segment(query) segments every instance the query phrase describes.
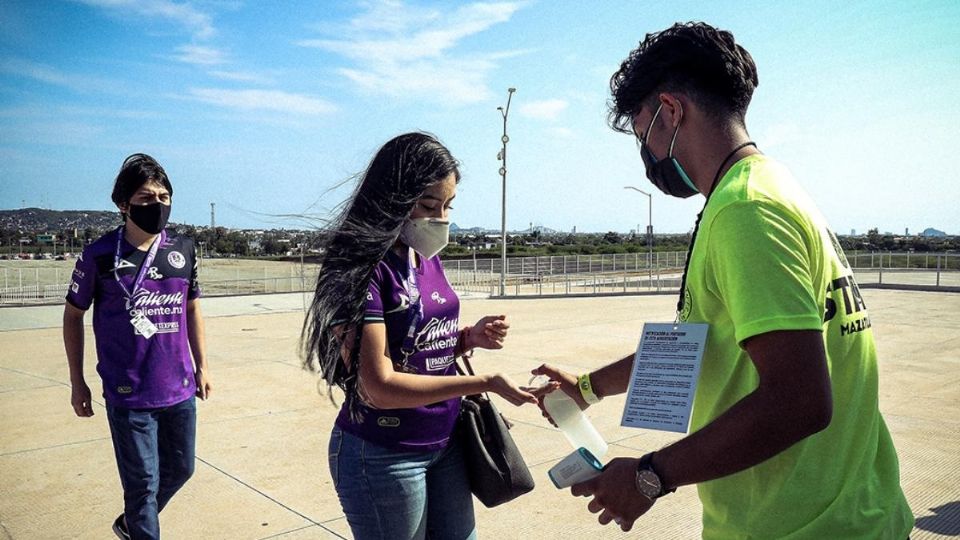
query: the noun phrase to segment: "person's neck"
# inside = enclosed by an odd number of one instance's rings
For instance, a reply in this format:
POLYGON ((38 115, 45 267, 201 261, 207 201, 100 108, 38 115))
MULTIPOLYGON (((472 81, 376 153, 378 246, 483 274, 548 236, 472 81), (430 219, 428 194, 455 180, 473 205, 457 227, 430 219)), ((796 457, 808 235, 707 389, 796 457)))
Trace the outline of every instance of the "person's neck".
POLYGON ((409 247, 398 240, 392 247, 391 250, 403 260, 407 260, 410 252, 414 252, 412 264, 414 268, 419 267, 419 257, 416 252, 410 249, 409 247))
POLYGON ((127 242, 142 251, 147 251, 155 240, 159 234, 152 234, 142 230, 129 219, 127 219, 124 228, 124 237, 127 242))
POLYGON ((719 129, 712 133, 702 133, 700 138, 702 151, 697 153, 699 157, 695 164, 695 168, 691 173, 691 179, 701 194, 707 197, 715 186, 713 184, 715 179, 719 181, 733 165, 742 158, 760 152, 755 146, 747 146, 733 150, 751 140, 745 128, 741 126, 735 126, 728 129, 719 129))

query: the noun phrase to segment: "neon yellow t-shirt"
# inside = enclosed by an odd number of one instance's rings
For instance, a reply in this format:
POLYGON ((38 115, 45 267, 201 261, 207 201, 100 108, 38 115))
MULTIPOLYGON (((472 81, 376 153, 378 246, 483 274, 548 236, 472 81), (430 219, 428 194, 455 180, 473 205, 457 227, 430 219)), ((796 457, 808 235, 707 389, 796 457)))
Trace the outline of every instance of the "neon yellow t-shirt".
POLYGON ((705 210, 688 271, 686 302, 681 320, 710 323, 690 429, 702 428, 756 388, 759 376, 741 344, 747 338, 776 330, 822 330, 831 378, 834 410, 830 426, 753 468, 697 486, 703 506, 703 538, 708 539, 877 539, 906 540, 914 521, 899 483, 899 467, 895 449, 878 407, 877 358, 867 310, 839 244, 820 213, 784 167, 760 154, 739 160, 721 179, 705 210))

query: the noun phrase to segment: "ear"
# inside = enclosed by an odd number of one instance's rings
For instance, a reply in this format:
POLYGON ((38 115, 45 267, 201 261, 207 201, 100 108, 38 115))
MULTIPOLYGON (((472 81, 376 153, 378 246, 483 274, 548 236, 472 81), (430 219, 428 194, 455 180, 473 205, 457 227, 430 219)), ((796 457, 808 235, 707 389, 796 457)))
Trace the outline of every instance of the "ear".
POLYGON ((128 213, 129 207, 129 203, 127 202, 123 202, 118 204, 117 205, 117 206, 121 213, 126 214, 128 213))
POLYGON ((683 117, 684 111, 684 105, 682 101, 682 95, 669 92, 662 92, 658 95, 658 99, 662 106, 661 115, 665 122, 669 123, 670 127, 675 128, 679 125, 683 117))

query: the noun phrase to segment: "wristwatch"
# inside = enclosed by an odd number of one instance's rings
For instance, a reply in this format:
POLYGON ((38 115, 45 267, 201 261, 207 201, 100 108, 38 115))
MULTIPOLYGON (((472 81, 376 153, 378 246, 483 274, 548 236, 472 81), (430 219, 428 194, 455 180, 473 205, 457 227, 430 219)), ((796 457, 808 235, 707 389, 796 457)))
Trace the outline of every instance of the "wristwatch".
POLYGON ((654 453, 649 453, 640 458, 639 463, 636 470, 635 485, 639 493, 652 500, 659 498, 667 494, 675 491, 675 489, 666 489, 659 475, 654 469, 652 465, 652 458, 654 453))

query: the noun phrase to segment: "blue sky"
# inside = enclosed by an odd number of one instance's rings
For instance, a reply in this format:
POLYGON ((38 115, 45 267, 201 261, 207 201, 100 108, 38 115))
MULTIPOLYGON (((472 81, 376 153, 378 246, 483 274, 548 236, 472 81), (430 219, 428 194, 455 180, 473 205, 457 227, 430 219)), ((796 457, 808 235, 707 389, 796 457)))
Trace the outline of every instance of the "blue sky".
MULTIPOLYGON (((423 130, 438 134, 464 166, 453 218, 460 226, 500 227, 499 152, 502 120, 495 107, 506 104, 507 87, 517 87, 509 115, 508 228, 518 230, 534 224, 566 231, 627 231, 647 222, 647 198, 622 186, 650 188, 632 137, 612 132, 605 124, 609 77, 645 34, 684 20, 703 20, 732 31, 757 61, 760 82, 747 118, 749 131, 764 152, 788 164, 839 234, 872 228, 899 233, 933 227, 960 235, 960 176, 956 159, 960 149, 960 2, 773 2, 589 2, 536 0, 515 2, 126 0, 3 0, 0 9, 0 209, 38 206, 56 209, 113 209, 109 195, 120 162, 131 152, 147 152, 163 163, 175 186, 173 221, 209 224, 209 203, 217 203, 217 223, 234 228, 299 227, 300 223, 270 216, 303 213, 322 215, 348 195, 342 181, 361 171, 381 143, 404 131, 423 130)), ((653 222, 657 232, 689 231, 703 198, 678 200, 656 193, 653 199, 653 222)))

